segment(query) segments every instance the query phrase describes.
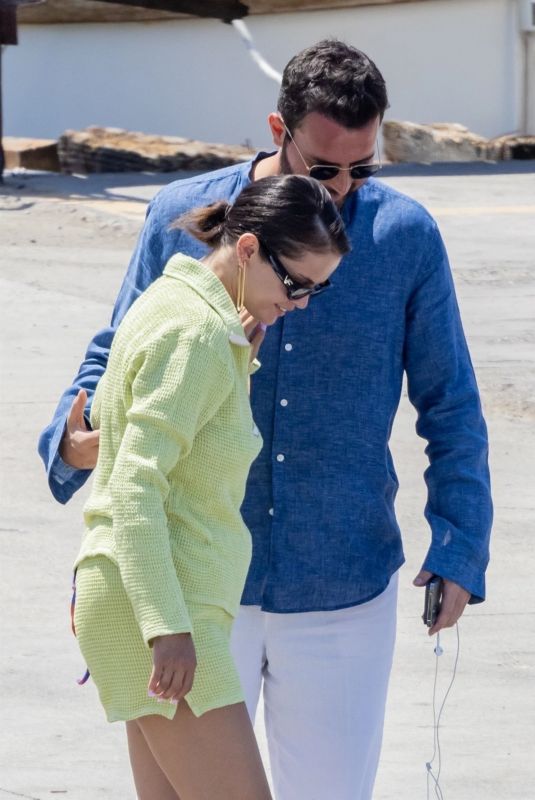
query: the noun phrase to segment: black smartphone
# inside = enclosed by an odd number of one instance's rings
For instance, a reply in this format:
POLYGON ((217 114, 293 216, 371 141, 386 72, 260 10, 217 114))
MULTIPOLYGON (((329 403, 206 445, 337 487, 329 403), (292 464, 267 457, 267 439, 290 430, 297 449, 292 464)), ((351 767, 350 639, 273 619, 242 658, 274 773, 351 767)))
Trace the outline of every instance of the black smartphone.
POLYGON ((434 576, 426 583, 424 611, 422 617, 424 624, 428 627, 432 627, 436 621, 440 611, 443 585, 442 577, 434 576))

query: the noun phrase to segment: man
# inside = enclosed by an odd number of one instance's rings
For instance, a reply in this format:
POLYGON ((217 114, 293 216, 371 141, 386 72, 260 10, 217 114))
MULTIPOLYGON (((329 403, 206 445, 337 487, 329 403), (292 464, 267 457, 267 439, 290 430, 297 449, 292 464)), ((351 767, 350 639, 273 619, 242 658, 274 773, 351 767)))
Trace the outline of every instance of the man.
POLYGON ((341 209, 353 247, 334 276, 332 288, 311 301, 308 313, 289 315, 268 330, 261 354, 262 368, 253 379, 252 394, 254 416, 264 438, 264 447, 251 472, 243 513, 253 535, 253 558, 234 632, 234 650, 250 712, 254 716, 262 681, 273 779, 277 800, 370 800, 380 751, 386 694, 395 636, 397 572, 404 559, 394 508, 397 481, 388 442, 406 371, 410 398, 418 411, 417 433, 428 441, 428 501, 425 512, 433 536, 415 585, 423 586, 433 573, 444 578, 442 611, 431 633, 454 624, 468 602, 483 601, 491 519, 486 432, 471 363, 462 330, 446 253, 434 221, 418 204, 369 177, 377 168, 377 134, 387 103, 386 87, 377 67, 362 53, 336 40, 326 40, 296 55, 285 69, 277 112, 268 117, 277 152, 258 155, 252 162, 174 183, 163 189, 149 205, 146 222, 117 301, 110 327, 95 336, 73 386, 64 394, 53 421, 41 436, 40 447, 55 498, 64 503, 85 480, 96 461, 99 433, 87 431, 83 409, 105 367, 114 329, 136 297, 160 274, 168 258, 178 250, 200 257, 204 249, 168 224, 188 208, 234 196, 250 181, 282 172, 309 174, 323 182, 341 209))

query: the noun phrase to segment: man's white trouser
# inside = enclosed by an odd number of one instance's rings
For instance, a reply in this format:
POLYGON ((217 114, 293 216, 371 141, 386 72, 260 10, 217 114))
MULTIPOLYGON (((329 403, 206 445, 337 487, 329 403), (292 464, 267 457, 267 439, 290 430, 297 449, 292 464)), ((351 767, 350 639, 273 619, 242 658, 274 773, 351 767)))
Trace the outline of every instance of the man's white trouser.
POLYGON ((283 614, 263 612, 258 606, 242 606, 234 624, 232 639, 232 650, 241 679, 250 716, 254 720, 262 682, 266 725, 275 800, 371 800, 381 745, 386 697, 395 640, 397 596, 397 573, 385 591, 369 602, 342 610, 283 614))

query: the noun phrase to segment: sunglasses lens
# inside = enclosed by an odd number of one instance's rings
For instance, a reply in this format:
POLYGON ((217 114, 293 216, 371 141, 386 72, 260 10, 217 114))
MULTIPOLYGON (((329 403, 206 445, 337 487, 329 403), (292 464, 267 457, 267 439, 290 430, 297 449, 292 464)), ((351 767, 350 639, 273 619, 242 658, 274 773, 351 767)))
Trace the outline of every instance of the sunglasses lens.
POLYGON ((309 175, 319 181, 325 181, 330 180, 336 177, 339 171, 338 167, 322 166, 314 166, 310 168, 309 175))
POLYGON ((312 295, 316 295, 321 293, 332 286, 331 282, 328 280, 323 283, 315 286, 312 292, 312 295))
POLYGON ((311 288, 299 289, 294 293, 292 293, 292 299, 299 299, 306 296, 314 296, 320 294, 331 286, 331 282, 328 280, 311 288))
MULTIPOLYGON (((324 166, 314 166, 310 168, 310 176, 320 181, 326 181, 334 179, 338 174, 340 170, 336 167, 324 166)), ((377 173, 381 168, 381 164, 372 164, 368 165, 362 165, 353 167, 350 171, 351 178, 354 180, 365 179, 377 173)))
POLYGON ((314 289, 304 288, 298 288, 290 291, 290 298, 296 300, 302 299, 302 298, 310 295, 314 293, 314 289))
POLYGON ((357 166, 351 169, 351 177, 356 180, 359 179, 364 179, 370 177, 378 172, 381 168, 381 164, 368 164, 370 165, 357 166))

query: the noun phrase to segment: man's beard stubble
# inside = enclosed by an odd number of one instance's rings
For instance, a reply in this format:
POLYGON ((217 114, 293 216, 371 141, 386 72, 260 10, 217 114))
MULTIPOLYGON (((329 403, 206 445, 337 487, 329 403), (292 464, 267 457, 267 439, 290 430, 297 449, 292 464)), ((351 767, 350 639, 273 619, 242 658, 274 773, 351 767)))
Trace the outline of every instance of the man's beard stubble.
POLYGON ((280 170, 281 175, 293 174, 292 170, 290 165, 286 154, 287 146, 287 139, 285 138, 282 144, 279 156, 280 170))

